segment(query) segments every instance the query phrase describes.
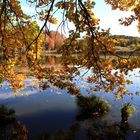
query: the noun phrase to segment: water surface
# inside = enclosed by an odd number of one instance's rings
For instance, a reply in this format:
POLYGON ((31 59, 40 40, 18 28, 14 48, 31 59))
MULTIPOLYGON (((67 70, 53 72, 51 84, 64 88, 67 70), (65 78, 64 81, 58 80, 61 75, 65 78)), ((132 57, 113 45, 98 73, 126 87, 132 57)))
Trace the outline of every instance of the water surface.
POLYGON ((39 87, 33 88, 30 83, 37 80, 31 77, 25 81, 27 87, 23 90, 18 93, 14 93, 9 87, 7 82, 5 81, 3 86, 0 90, 0 103, 6 106, 15 110, 17 119, 26 126, 29 131, 29 139, 33 140, 35 139, 37 140, 43 137, 50 137, 55 139, 62 136, 65 140, 65 137, 69 137, 73 140, 87 140, 93 137, 91 133, 95 132, 99 133, 101 131, 107 133, 113 129, 116 131, 115 127, 119 125, 121 121, 121 117, 120 108, 123 103, 127 102, 131 102, 137 109, 133 116, 129 120, 129 126, 132 128, 128 132, 124 134, 125 138, 129 140, 134 139, 140 139, 140 96, 134 94, 140 92, 140 72, 139 74, 140 69, 136 69, 132 72, 129 72, 128 77, 133 81, 133 85, 127 85, 127 87, 134 95, 125 95, 121 100, 116 100, 114 93, 104 93, 104 91, 97 92, 93 92, 89 94, 86 84, 84 80, 77 81, 77 85, 80 87, 81 91, 84 96, 89 96, 93 94, 101 97, 108 101, 109 104, 111 104, 111 108, 108 114, 103 117, 94 119, 96 118, 76 119, 79 112, 76 100, 76 96, 68 94, 66 90, 61 90, 53 87, 42 91, 39 87))

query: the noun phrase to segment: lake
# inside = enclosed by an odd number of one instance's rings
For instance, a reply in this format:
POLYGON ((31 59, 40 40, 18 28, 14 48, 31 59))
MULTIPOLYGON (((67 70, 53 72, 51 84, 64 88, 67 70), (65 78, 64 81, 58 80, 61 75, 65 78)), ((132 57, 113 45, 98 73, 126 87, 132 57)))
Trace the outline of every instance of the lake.
MULTIPOLYGON (((25 80, 26 88, 16 93, 9 88, 8 83, 4 81, 3 85, 0 89, 0 104, 8 107, 14 109, 17 121, 24 125, 28 131, 29 137, 22 139, 37 140, 91 140, 95 139, 103 140, 110 139, 114 140, 114 139, 118 140, 122 139, 131 140, 140 140, 140 98, 139 94, 140 90, 140 67, 128 73, 128 77, 134 82, 126 87, 134 94, 132 95, 125 95, 122 99, 118 100, 116 99, 114 94, 110 92, 111 93, 105 93, 104 91, 88 93, 90 92, 87 90, 88 84, 83 80, 77 81, 77 86, 79 86, 83 95, 88 96, 95 95, 104 99, 111 105, 109 112, 105 115, 100 117, 88 117, 82 118, 78 117, 79 113, 79 108, 77 102, 77 97, 68 93, 67 94, 67 90, 63 90, 53 87, 43 90, 37 85, 38 80, 32 77, 25 80), (136 112, 130 117, 126 126, 121 125, 121 114, 120 109, 122 105, 127 102, 131 103, 136 107, 136 112), (35 86, 32 85, 35 83, 35 86)), ((8 139, 8 136, 2 137, 8 139)), ((0 131, 1 133, 4 131, 0 131)), ((7 134, 8 132, 4 133, 7 134)))

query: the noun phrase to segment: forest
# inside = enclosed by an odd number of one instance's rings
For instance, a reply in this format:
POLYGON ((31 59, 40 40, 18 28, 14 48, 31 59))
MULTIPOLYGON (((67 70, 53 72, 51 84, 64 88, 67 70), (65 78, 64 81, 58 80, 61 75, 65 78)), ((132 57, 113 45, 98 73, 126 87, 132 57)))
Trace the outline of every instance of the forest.
MULTIPOLYGON (((0 57, 0 81, 6 80, 10 82, 10 87, 15 90, 17 90, 23 87, 23 80, 25 79, 23 75, 18 75, 16 72, 17 66, 26 67, 33 73, 36 78, 40 80, 44 79, 48 79, 48 84, 53 84, 56 86, 61 87, 62 84, 64 88, 68 88, 72 92, 79 92, 72 82, 74 76, 78 75, 81 71, 76 67, 84 67, 84 69, 88 70, 92 69, 93 74, 89 76, 90 81, 97 83, 96 89, 103 89, 114 90, 117 92, 121 91, 125 90, 124 86, 125 80, 124 76, 128 71, 133 69, 137 67, 138 60, 133 60, 131 63, 131 60, 124 57, 116 54, 116 45, 124 46, 124 42, 131 45, 130 40, 120 38, 118 44, 114 38, 110 37, 110 30, 99 30, 100 24, 99 25, 100 20, 94 14, 92 10, 96 3, 93 1, 88 0, 88 1, 77 0, 67 1, 57 1, 35 0, 27 0, 26 2, 35 9, 35 14, 31 16, 23 12, 20 1, 16 0, 2 0, 0 3, 0 50, 1 48, 0 57), (63 39, 56 42, 63 44, 58 50, 58 53, 62 53, 61 62, 61 68, 56 70, 42 66, 40 62, 44 53, 44 48, 42 44, 48 41, 53 49, 56 44, 49 37, 47 41, 47 33, 49 33, 49 24, 58 24, 58 28, 61 28, 61 31, 65 31, 65 28, 69 29, 67 24, 70 22, 74 23, 75 29, 69 30, 69 34, 63 43, 63 39), (62 18, 61 22, 58 23, 58 19, 55 18, 55 14, 60 11, 62 18), (116 69, 121 68, 121 72, 114 75, 111 73, 112 69, 116 69), (117 57, 119 58, 111 61, 106 60, 106 55, 110 55, 112 58, 117 57), (85 34, 84 45, 80 40, 83 33, 85 34), (40 27, 37 22, 37 20, 43 21, 43 25, 40 27), (73 54, 79 53, 81 54, 73 58, 73 54), (100 53, 100 52, 104 52, 104 61, 100 53), (133 61, 136 61, 134 66, 132 65, 133 61), (117 91, 115 89, 117 84, 118 88, 117 91), (32 19, 35 17, 36 21, 32 19)), ((105 3, 110 5, 113 10, 119 9, 121 11, 131 11, 134 13, 130 17, 123 20, 119 20, 121 25, 128 26, 137 20, 138 25, 138 32, 139 30, 140 21, 139 12, 139 3, 137 0, 123 1, 125 2, 119 1, 105 0, 105 3)), ((139 45, 137 42, 136 48, 133 51, 135 52, 140 50, 139 45)))
POLYGON ((131 49, 134 49, 140 47, 140 38, 139 37, 135 37, 122 35, 114 35, 111 37, 117 40, 116 45, 116 46, 120 47, 118 46, 123 47, 127 47, 131 49))
MULTIPOLYGON (((115 46, 119 49, 123 49, 121 50, 124 51, 125 51, 125 50, 123 50, 124 48, 127 48, 126 51, 127 51, 131 51, 135 49, 140 47, 140 38, 138 37, 129 36, 121 35, 110 35, 110 37, 114 39, 116 42, 115 41, 115 46), (125 47, 123 48, 121 47, 125 47)), ((47 33, 47 38, 45 42, 43 43, 46 45, 46 49, 54 50, 59 48, 64 44, 64 40, 67 38, 62 34, 61 34, 57 31, 50 31, 48 35, 47 33)), ((85 38, 87 37, 83 37, 83 38, 79 40, 79 45, 84 44, 85 42, 84 38, 85 38)))

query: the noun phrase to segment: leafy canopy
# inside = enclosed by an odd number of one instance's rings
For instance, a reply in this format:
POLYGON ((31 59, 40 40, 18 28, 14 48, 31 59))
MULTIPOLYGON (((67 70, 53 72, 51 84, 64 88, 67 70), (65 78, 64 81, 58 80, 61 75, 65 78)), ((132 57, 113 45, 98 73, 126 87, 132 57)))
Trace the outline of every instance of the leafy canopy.
MULTIPOLYGON (((8 80, 12 89, 16 91, 24 87, 23 81, 26 77, 22 74, 18 74, 17 69, 20 68, 26 68, 36 77, 40 80, 47 79, 47 81, 44 86, 47 87, 51 84, 58 87, 63 88, 67 88, 70 93, 75 94, 79 93, 79 90, 73 82, 75 76, 80 75, 80 69, 83 67, 85 71, 91 70, 91 75, 87 79, 88 82, 95 83, 91 89, 94 90, 98 90, 103 89, 107 92, 114 90, 117 93, 118 97, 122 97, 122 93, 126 93, 125 84, 131 82, 123 77, 128 73, 128 71, 138 66, 138 60, 134 59, 132 62, 130 59, 120 56, 115 53, 115 46, 116 40, 110 38, 109 30, 99 30, 99 20, 94 14, 92 10, 94 8, 95 2, 90 0, 25 0, 28 4, 35 8, 36 13, 32 16, 28 15, 22 11, 20 3, 18 0, 1 0, 0 3, 0 81, 8 80), (73 23, 75 27, 73 30, 69 30, 69 37, 65 39, 64 43, 59 49, 59 53, 62 53, 61 60, 61 66, 57 67, 48 67, 42 63, 44 55, 44 48, 43 44, 45 40, 45 33, 49 33, 49 24, 57 24, 63 33, 67 27, 68 30, 70 28, 68 26, 69 22, 73 23), (32 19, 41 20, 45 24, 40 28, 37 23, 32 19), (61 15, 61 21, 58 22, 58 20, 55 15, 58 13, 61 15), (83 44, 80 37, 84 33, 85 35, 83 44), (112 59, 108 59, 107 55, 110 55, 112 59), (116 72, 112 72, 113 69, 116 72)), ((106 3, 111 5, 113 10, 118 8, 121 10, 130 10, 135 14, 124 20, 120 20, 121 23, 127 26, 131 24, 133 21, 138 20, 138 29, 140 32, 140 5, 139 0, 105 0, 106 3)))

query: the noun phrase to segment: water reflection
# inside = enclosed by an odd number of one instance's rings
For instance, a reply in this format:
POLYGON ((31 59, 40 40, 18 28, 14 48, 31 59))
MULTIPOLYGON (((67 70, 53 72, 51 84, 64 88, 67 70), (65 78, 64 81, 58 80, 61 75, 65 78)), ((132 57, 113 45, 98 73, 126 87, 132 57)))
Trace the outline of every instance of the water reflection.
POLYGON ((15 116, 15 111, 12 109, 7 108, 7 107, 3 105, 1 106, 0 107, 0 140, 28 140, 28 130, 26 126, 22 124, 18 121, 17 120, 15 116))
POLYGON ((57 54, 51 54, 49 55, 50 54, 46 55, 42 58, 40 63, 44 66, 49 67, 54 67, 55 68, 60 67, 61 63, 61 55, 57 54))
POLYGON ((76 136, 80 129, 80 125, 78 123, 74 123, 76 124, 71 125, 67 131, 61 130, 57 131, 56 133, 51 135, 47 134, 44 135, 40 137, 40 140, 73 140, 77 137, 76 136))
MULTIPOLYGON (((105 122, 109 120, 106 120, 101 122, 100 123, 94 122, 93 121, 92 126, 87 129, 86 130, 88 139, 91 140, 126 140, 127 138, 126 139, 127 135, 127 131, 129 134, 129 130, 131 130, 131 126, 130 128, 129 123, 127 126, 123 127, 122 128, 121 124, 117 123, 109 124, 105 124, 107 123, 105 122)), ((134 139, 135 139, 134 135, 133 138, 134 139)))
MULTIPOLYGON (((56 89, 53 87, 48 88, 46 84, 42 86, 44 90, 40 92, 40 87, 37 87, 38 81, 32 78, 26 80, 27 86, 24 90, 18 93, 13 93, 6 82, 0 90, 0 104, 4 104, 9 106, 15 109, 15 114, 14 111, 6 110, 7 114, 11 115, 5 122, 1 116, 0 122, 4 124, 0 128, 0 139, 5 140, 9 139, 12 140, 35 140, 39 139, 44 140, 91 140, 95 139, 104 140, 114 139, 119 140, 123 139, 132 140, 136 140, 140 139, 140 124, 139 120, 140 112, 140 97, 136 95, 127 95, 121 100, 115 101, 114 95, 111 93, 107 94, 102 91, 98 92, 90 92, 90 94, 95 94, 107 100, 111 105, 111 107, 107 104, 99 100, 93 104, 93 100, 101 98, 90 97, 87 90, 89 86, 84 80, 76 81, 75 82, 80 89, 84 96, 72 96, 65 90, 56 89), (137 107, 137 112, 128 121, 128 123, 121 123, 121 113, 120 108, 122 104, 129 101, 137 107), (34 82, 35 88, 31 87, 31 82, 34 82), (83 97, 87 95, 89 97, 83 97)), ((128 78, 134 81, 132 85, 127 85, 128 89, 129 89, 134 93, 140 89, 140 78, 138 74, 140 69, 136 69, 132 72, 128 71, 128 78)), ((54 60, 50 57, 48 61, 48 65, 53 66, 57 65, 56 58, 54 60)))
MULTIPOLYGON (((113 120, 108 119, 104 119, 104 115, 109 113, 109 107, 110 107, 107 102, 100 98, 95 96, 83 97, 85 96, 77 96, 76 102, 78 106, 78 111, 76 116, 75 114, 75 119, 76 120, 71 123, 70 123, 69 127, 65 129, 61 129, 56 122, 52 120, 50 123, 56 127, 55 131, 52 132, 48 131, 51 128, 48 125, 41 127, 38 126, 37 130, 42 129, 44 129, 44 132, 39 134, 35 134, 35 132, 29 131, 26 125, 22 123, 21 124, 15 116, 15 111, 4 106, 0 106, 0 136, 1 140, 30 140, 28 139, 34 140, 32 139, 39 140, 91 140, 130 140, 128 139, 138 140, 139 138, 137 134, 138 133, 134 133, 134 129, 132 125, 128 123, 116 122, 113 120), (80 115, 85 116, 81 118, 83 119, 77 119, 77 116, 82 116, 80 115), (30 133, 34 133, 34 137, 32 137, 30 133)), ((47 119, 48 118, 44 119, 44 123, 47 119)), ((42 120, 38 120, 39 123, 42 120)), ((57 116, 52 116, 55 117, 59 117, 57 116)), ((34 120, 30 120, 33 121, 34 124, 34 120)), ((50 116, 45 116, 48 117, 50 116)))
POLYGON ((76 118, 77 121, 73 124, 66 130, 60 130, 53 134, 52 135, 48 134, 48 133, 40 137, 40 140, 78 140, 76 139, 83 140, 122 140, 131 139, 136 140, 139 138, 133 132, 133 128, 129 123, 125 123, 119 122, 121 123, 113 122, 112 124, 112 120, 103 120, 102 117, 103 117, 105 112, 108 113, 109 106, 108 105, 105 101, 95 96, 89 97, 78 96, 77 103, 79 106, 80 112, 82 111, 82 115, 81 112, 80 115, 85 116, 81 118, 83 119, 78 119, 76 118), (108 107, 107 108, 99 105, 98 107, 99 99, 103 106, 103 104, 108 107), (94 112, 98 112, 100 114, 95 116, 94 112), (100 112, 99 108, 100 109, 106 109, 102 112, 100 112), (94 107, 90 104, 94 104, 95 109, 92 108, 94 107), (91 105, 92 106, 91 109, 87 108, 91 105), (95 103, 90 103, 92 102, 97 102, 95 103), (85 110, 88 109, 87 111, 85 110))

